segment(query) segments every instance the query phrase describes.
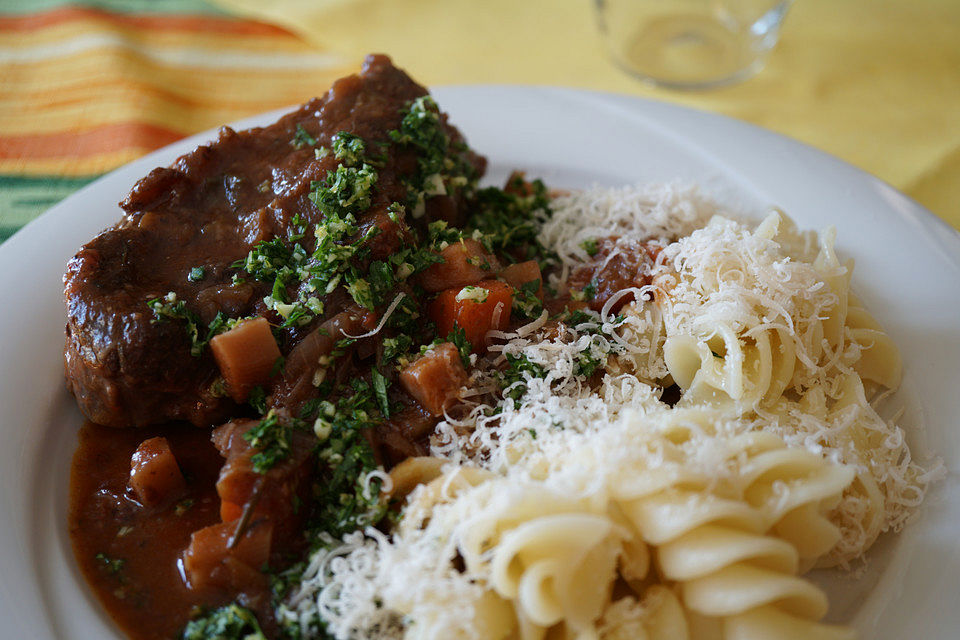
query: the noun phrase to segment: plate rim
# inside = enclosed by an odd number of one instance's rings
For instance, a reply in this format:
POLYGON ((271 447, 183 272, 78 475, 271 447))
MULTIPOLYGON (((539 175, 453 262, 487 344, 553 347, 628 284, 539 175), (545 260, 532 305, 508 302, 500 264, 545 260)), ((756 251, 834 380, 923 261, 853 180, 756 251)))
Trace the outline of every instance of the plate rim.
MULTIPOLYGON (((485 84, 481 85, 447 85, 429 88, 441 96, 449 92, 471 92, 490 93, 541 91, 577 96, 586 96, 595 100, 621 102, 638 105, 642 111, 645 105, 652 105, 656 108, 679 112, 689 117, 724 123, 735 128, 742 128, 787 148, 801 149, 823 163, 839 165, 866 185, 889 192, 906 205, 906 210, 919 217, 921 226, 941 231, 947 229, 944 240, 946 255, 960 274, 960 232, 944 220, 884 181, 847 162, 809 145, 784 135, 732 117, 666 101, 618 93, 540 85, 516 85, 485 84)), ((9 264, 13 255, 37 241, 59 216, 72 215, 69 210, 120 177, 134 171, 134 167, 148 167, 146 171, 136 169, 138 178, 154 167, 169 163, 198 144, 214 139, 219 127, 194 134, 143 156, 111 171, 78 190, 21 228, 0 246, 0 269, 9 264)), ((228 125, 237 129, 246 128, 269 122, 296 107, 286 107, 241 119, 228 125)), ((0 578, 0 594, 10 589, 0 578)), ((7 598, 0 598, 0 612, 6 608, 7 598)), ((888 208, 901 216, 907 215, 892 205, 888 208)), ((450 119, 457 125, 457 116, 455 112, 450 119)), ((25 441, 20 444, 26 450, 29 444, 25 441)), ((7 346, 2 346, 0 353, 6 353, 7 346)), ((131 186, 126 181, 126 190, 131 186)))

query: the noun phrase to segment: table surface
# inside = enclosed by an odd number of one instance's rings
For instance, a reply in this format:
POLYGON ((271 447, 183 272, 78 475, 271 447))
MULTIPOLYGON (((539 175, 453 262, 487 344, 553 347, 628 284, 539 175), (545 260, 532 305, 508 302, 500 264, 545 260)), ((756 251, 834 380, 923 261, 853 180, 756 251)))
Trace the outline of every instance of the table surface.
POLYGON ((606 56, 589 0, 276 0, 217 0, 217 4, 199 0, 5 0, 0 9, 0 241, 63 197, 107 171, 184 136, 250 115, 300 102, 323 91, 336 78, 356 70, 365 52, 384 51, 426 85, 493 83, 569 86, 643 96, 724 114, 774 130, 835 155, 883 179, 960 229, 960 3, 953 0, 799 0, 789 11, 779 43, 764 70, 750 81, 712 91, 680 92, 651 88, 616 69, 606 56))

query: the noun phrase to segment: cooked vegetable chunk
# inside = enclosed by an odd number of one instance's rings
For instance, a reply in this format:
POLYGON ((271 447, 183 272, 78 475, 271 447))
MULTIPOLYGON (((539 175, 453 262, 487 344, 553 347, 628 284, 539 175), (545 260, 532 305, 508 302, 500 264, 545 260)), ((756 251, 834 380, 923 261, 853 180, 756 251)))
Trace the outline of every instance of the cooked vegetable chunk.
POLYGON ((472 286, 448 289, 442 292, 428 307, 429 316, 437 325, 439 335, 444 336, 450 333, 455 326, 462 328, 475 353, 483 353, 486 349, 486 333, 491 330, 504 330, 510 323, 513 292, 512 287, 506 283, 494 280, 487 280, 472 286))
POLYGON ((476 283, 495 274, 499 269, 499 265, 495 257, 486 252, 482 244, 476 240, 467 238, 449 245, 440 252, 443 262, 430 266, 419 275, 419 283, 427 291, 432 293, 453 287, 460 287, 476 283))
POLYGON ((129 484, 141 504, 148 507, 158 507, 168 505, 180 497, 186 489, 186 483, 166 438, 162 437, 155 437, 143 441, 131 457, 131 467, 129 484))
POLYGON ((270 377, 281 355, 268 322, 265 318, 260 317, 242 322, 232 329, 213 338, 210 342, 210 346, 221 373, 225 380, 231 397, 238 402, 244 402, 253 388, 266 382, 270 377))
POLYGON ((500 277, 517 290, 523 289, 525 285, 529 286, 533 283, 537 283, 537 287, 535 293, 538 298, 543 299, 543 283, 541 271, 538 263, 534 260, 509 265, 500 272, 500 277))
POLYGON ((263 518, 251 522, 231 547, 231 543, 238 527, 236 522, 221 523, 200 529, 192 534, 190 544, 184 553, 184 567, 192 589, 204 589, 215 588, 239 591, 251 585, 266 581, 266 576, 259 570, 268 562, 272 536, 272 524, 263 518))
POLYGON ((447 342, 434 347, 404 369, 400 375, 400 382, 404 389, 429 412, 436 416, 442 415, 445 409, 458 394, 461 387, 467 383, 468 378, 457 348, 454 344, 447 342))

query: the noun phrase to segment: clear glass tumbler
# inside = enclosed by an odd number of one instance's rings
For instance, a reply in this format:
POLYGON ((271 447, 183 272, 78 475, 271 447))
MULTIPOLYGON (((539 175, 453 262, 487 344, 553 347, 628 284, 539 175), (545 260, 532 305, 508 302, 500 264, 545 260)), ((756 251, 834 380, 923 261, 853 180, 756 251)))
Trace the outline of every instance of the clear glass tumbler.
POLYGON ((641 79, 663 87, 678 89, 704 89, 736 82, 750 77, 762 68, 779 37, 780 27, 793 0, 595 0, 596 13, 602 36, 613 60, 626 71, 641 79))

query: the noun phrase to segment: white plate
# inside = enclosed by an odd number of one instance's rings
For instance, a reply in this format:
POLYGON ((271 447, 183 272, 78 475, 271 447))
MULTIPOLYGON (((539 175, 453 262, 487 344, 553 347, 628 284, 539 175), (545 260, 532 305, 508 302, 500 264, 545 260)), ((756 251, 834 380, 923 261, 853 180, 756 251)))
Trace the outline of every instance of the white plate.
MULTIPOLYGON (((840 251, 856 259, 854 287, 902 349, 905 363, 905 397, 914 441, 925 424, 927 440, 951 470, 960 469, 960 387, 960 235, 930 213, 880 181, 829 156, 766 131, 716 115, 628 97, 548 88, 498 87, 439 88, 434 95, 476 149, 491 158, 490 177, 499 181, 513 168, 522 168, 558 187, 679 179, 697 181, 722 201, 755 215, 776 204, 806 228, 838 227, 840 251)), ((209 132, 171 145, 112 173, 71 196, 0 245, 0 297, 7 311, 0 315, 0 527, 0 636, 12 638, 121 638, 86 587, 72 559, 66 524, 68 472, 81 418, 62 380, 63 310, 61 278, 67 261, 81 245, 121 217, 117 204, 137 179, 214 136, 209 132)), ((960 633, 960 483, 953 472, 931 492, 919 518, 900 536, 884 536, 860 579, 833 573, 823 576, 832 594, 832 618, 852 621, 867 639, 956 638, 960 633)), ((278 112, 237 123, 240 128, 270 123, 278 112)))

